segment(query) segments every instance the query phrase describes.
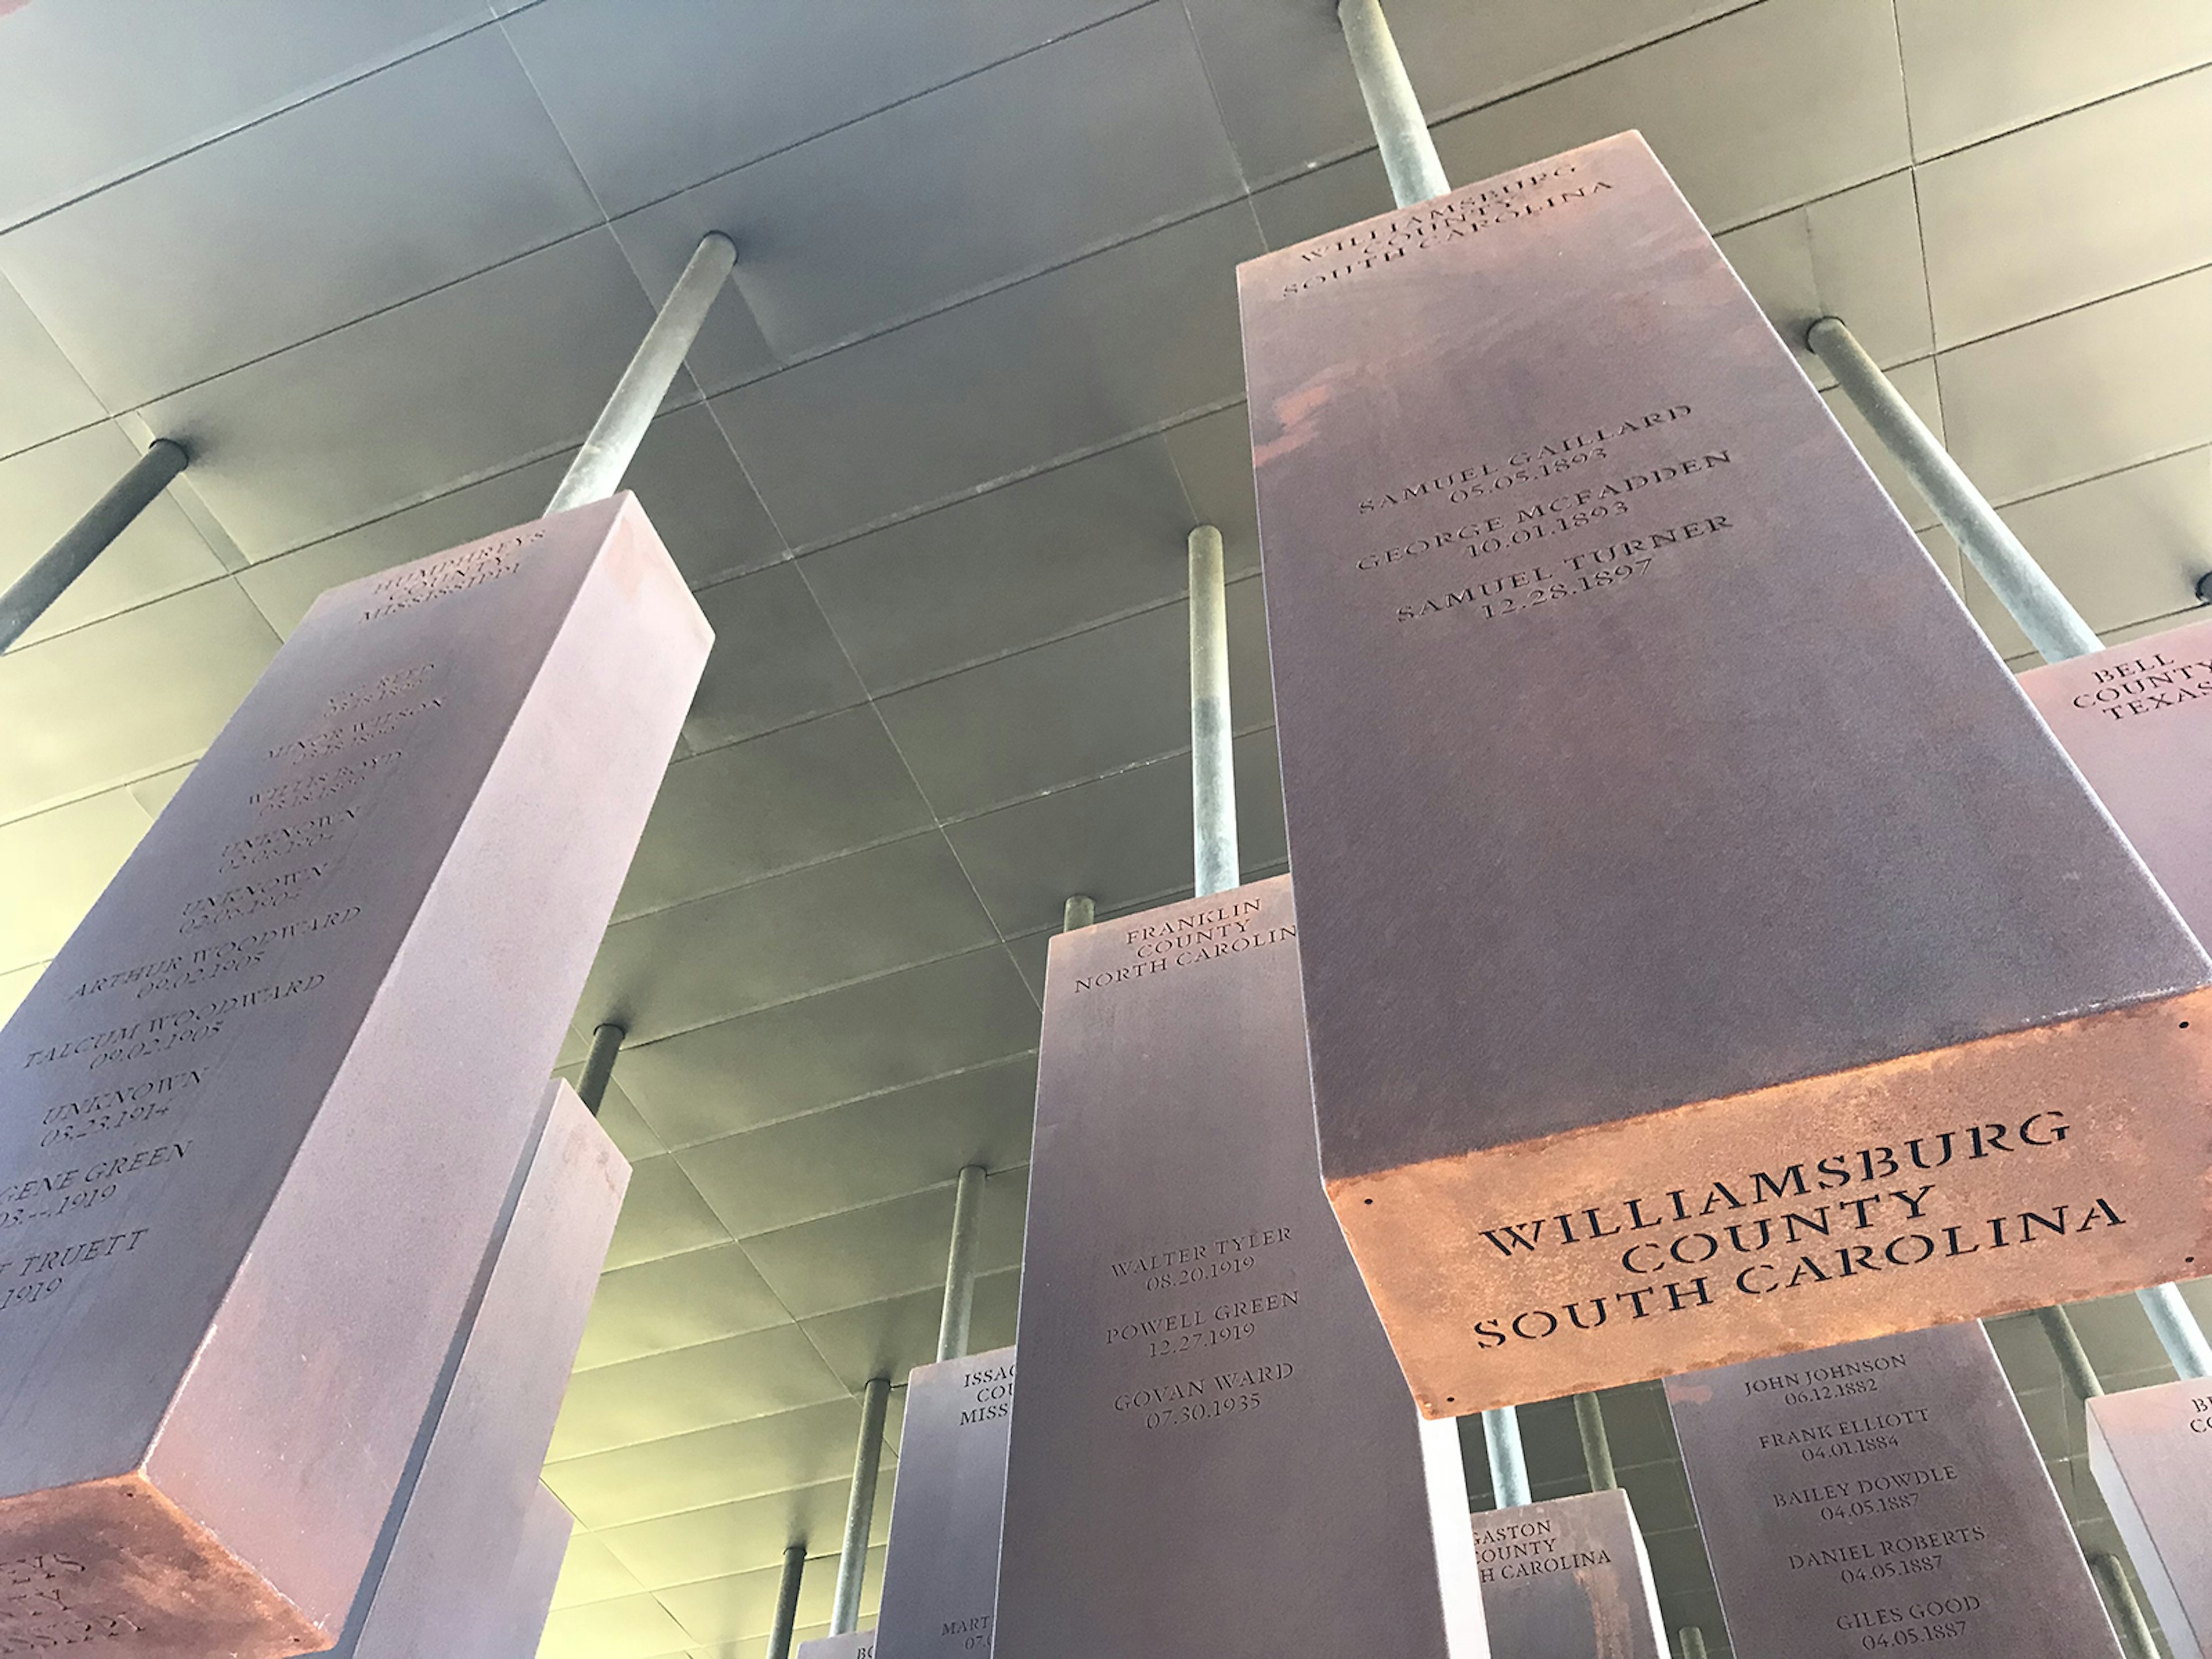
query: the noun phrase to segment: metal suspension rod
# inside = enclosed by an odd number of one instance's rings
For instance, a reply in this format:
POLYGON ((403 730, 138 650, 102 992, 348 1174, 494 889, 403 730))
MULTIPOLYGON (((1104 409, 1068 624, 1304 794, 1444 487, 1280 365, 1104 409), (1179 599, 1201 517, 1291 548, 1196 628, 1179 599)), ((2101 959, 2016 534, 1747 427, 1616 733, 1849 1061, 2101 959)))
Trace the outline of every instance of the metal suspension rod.
POLYGON ((1425 118, 1378 0, 1339 0, 1338 15, 1397 206, 1401 208, 1447 193, 1450 189, 1425 118))
POLYGON ((1807 345, 1820 358, 1961 547, 1966 556, 2045 659, 2054 662, 2100 650, 2099 638, 1926 427, 1840 319, 1832 316, 1815 320, 1806 334, 1807 345))
POLYGON ((2105 1592, 2114 1615, 2114 1621, 2128 1652, 2129 1659, 2157 1659, 2158 1648, 2148 1619, 2120 1561, 2106 1551, 2089 1552, 2087 1559, 2094 1576, 2105 1592))
POLYGON ((1676 1659, 1708 1659, 1708 1652, 1701 1628, 1694 1626, 1683 1626, 1676 1632, 1675 1644, 1676 1659))
POLYGON ((712 231, 700 240, 545 510, 549 515, 604 499, 614 494, 736 259, 736 247, 727 236, 712 231))
POLYGON ((765 1659, 790 1659, 798 1606, 806 1554, 804 1542, 789 1544, 784 1552, 773 1623, 765 1659))
POLYGON ((939 1334, 936 1358, 940 1362, 962 1358, 968 1351, 975 1280, 975 1254, 987 1170, 978 1164, 962 1168, 957 1182, 939 1334))
POLYGON ((1516 1408, 1509 1407, 1483 1411, 1481 1417, 1492 1479, 1494 1507, 1501 1509, 1526 1505, 1532 1501, 1516 1408))
POLYGON ((2177 1286, 2168 1284, 2143 1288, 2136 1293, 2158 1338, 2181 1378, 2202 1378, 2212 1375, 2212 1347, 2195 1316, 2184 1301, 2177 1286))
POLYGON ((1236 886, 1239 880, 1223 545, 1218 529, 1206 524, 1193 529, 1188 537, 1194 872, 1196 896, 1201 897, 1236 886))
POLYGON ((2106 1391, 2069 1316, 2063 1307, 2051 1306, 2036 1310, 2037 1316, 2056 1354, 2063 1375, 2072 1390, 2084 1401, 2101 1395, 2106 1391))
POLYGON ((888 1376, 878 1376, 866 1382, 863 1400, 864 1409, 833 1599, 830 1634, 846 1634, 856 1629, 868 1547, 890 1389, 888 1376))
POLYGON ((173 440, 160 437, 97 502, 0 596, 0 651, 13 644, 137 518, 189 464, 186 448, 173 440))
POLYGON ((594 1030, 585 1065, 577 1085, 577 1094, 594 1118, 599 1115, 605 1092, 610 1082, 627 1029, 623 1024, 611 1021, 600 1024, 594 1030))
POLYGON ((1073 895, 1065 900, 1062 932, 1072 932, 1094 925, 1096 917, 1094 899, 1086 895, 1073 895))
POLYGON ((1614 1468, 1599 1397, 1594 1391, 1575 1395, 1574 1406, 1578 1432, 1592 1492, 1618 1490, 1620 1484, 1614 1468))

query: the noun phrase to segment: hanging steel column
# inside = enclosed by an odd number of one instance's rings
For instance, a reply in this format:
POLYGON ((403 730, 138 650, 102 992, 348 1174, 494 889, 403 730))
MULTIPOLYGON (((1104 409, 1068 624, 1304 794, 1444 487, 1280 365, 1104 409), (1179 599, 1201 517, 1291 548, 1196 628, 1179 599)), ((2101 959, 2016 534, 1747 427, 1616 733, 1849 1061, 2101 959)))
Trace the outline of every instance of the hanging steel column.
POLYGON ((954 1213, 936 1358, 939 1362, 959 1358, 967 1353, 974 1292, 975 1246, 987 1171, 981 1165, 970 1164, 961 1170, 957 1185, 954 1213))
POLYGON ((1620 1484, 1616 1475, 1599 1396, 1595 1392, 1575 1395, 1574 1406, 1577 1428, 1592 1492, 1618 1490, 1620 1484))
POLYGON ((866 1566, 890 1389, 888 1376, 878 1376, 868 1380, 863 1394, 864 1410, 834 1593, 830 1633, 844 1634, 855 1631, 866 1566))
POLYGON ((772 1627, 766 1652, 766 1659, 791 1659, 798 1602, 805 1559, 805 1547, 803 1542, 787 1545, 784 1554, 772 1627))
POLYGON ((1338 15, 1397 206, 1403 207, 1443 194, 1450 189, 1419 104, 1378 0, 1339 0, 1338 15))
POLYGON ((1065 900, 1062 932, 1070 932, 1095 925, 1095 902, 1088 896, 1074 895, 1065 900))
POLYGON ((2106 1552, 2089 1552, 2087 1559, 2094 1577, 2105 1593, 2117 1628, 2130 1659, 2157 1659, 2159 1650, 2148 1620, 2119 1559, 2106 1552))
POLYGON ((1955 539, 1963 552, 2046 660, 2056 661, 2101 649, 2099 639, 1840 320, 1832 316, 1820 319, 1808 328, 1805 342, 1827 368, 1955 539))
POLYGON ((2209 1344, 2203 1328, 2175 1285, 2169 1284, 2144 1288, 2136 1293, 2161 1344, 2181 1378, 2202 1378, 2212 1375, 2212 1344, 2209 1344))
POLYGON ((708 233, 697 246, 549 504, 548 515, 601 500, 614 494, 736 259, 735 244, 720 233, 708 233))
POLYGON ((575 1091, 594 1118, 599 1115, 605 1090, 610 1082, 626 1032, 626 1026, 611 1021, 600 1024, 594 1030, 587 1056, 575 1091))
POLYGON ((1237 885, 1239 880, 1223 549, 1221 535, 1213 526, 1199 526, 1188 537, 1194 872, 1196 896, 1201 897, 1237 885))
POLYGON ((1516 1410, 1510 1407, 1483 1411, 1481 1418, 1492 1480, 1493 1507, 1502 1509, 1526 1505, 1532 1501, 1516 1410))
POLYGON ((98 501, 0 596, 0 650, 5 650, 41 616, 188 465, 189 454, 180 443, 164 438, 155 440, 146 452, 98 501))
POLYGON ((1694 1625, 1680 1628, 1676 1633, 1675 1644, 1676 1659, 1708 1659, 1708 1651, 1701 1629, 1694 1625))
POLYGON ((2062 1372, 2073 1391, 2084 1401, 2102 1395, 2105 1390, 2064 1308, 2053 1306, 2037 1310, 2037 1316, 2056 1354, 2062 1372))

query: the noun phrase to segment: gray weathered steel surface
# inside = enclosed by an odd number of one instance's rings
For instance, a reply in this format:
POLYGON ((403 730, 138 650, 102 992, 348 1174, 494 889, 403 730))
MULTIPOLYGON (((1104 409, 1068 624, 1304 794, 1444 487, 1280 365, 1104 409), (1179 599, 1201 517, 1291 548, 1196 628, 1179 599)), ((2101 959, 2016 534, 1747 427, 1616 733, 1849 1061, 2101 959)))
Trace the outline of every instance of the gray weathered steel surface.
POLYGON ((481 1300, 463 1335, 451 1385, 421 1433, 418 1464, 387 1522, 386 1539, 335 1651, 339 1659, 414 1659, 439 1651, 460 1655, 495 1652, 501 1631, 515 1617, 507 1596, 487 1593, 501 1581, 487 1569, 518 1558, 541 1487, 538 1477, 629 1178, 629 1166, 573 1089, 560 1080, 550 1085, 548 1119, 529 1160, 509 1220, 487 1264, 481 1300))
POLYGON ((544 1626, 573 1529, 573 1519, 558 1498, 540 1483, 531 1498, 521 1536, 495 1621, 489 1627, 487 1644, 480 1650, 485 1659, 532 1659, 541 1645, 544 1626))
POLYGON ((1670 1659, 1650 1566, 1627 1493, 1612 1489, 1473 1515, 1472 1528, 1490 1643, 1495 1654, 1535 1659, 1670 1659))
POLYGON ((2086 1401, 2089 1464, 2171 1649, 2181 1656, 2212 1654, 2212 1525, 2208 1525, 2208 1500, 2212 1498, 2212 1383, 2194 1377, 2154 1387, 2106 1395, 2086 1401))
POLYGON ((2029 670, 2020 683, 2180 913, 2201 938, 2212 932, 2212 793, 2206 780, 2212 769, 2212 622, 2197 622, 2104 651, 2029 670))
POLYGON ((1287 820, 1299 905, 1322 1161, 1333 1199, 1423 1409, 1457 1413, 2168 1279, 2212 1251, 2200 1170, 2212 1156, 2212 964, 2138 865, 1642 141, 1631 133, 1248 263, 1239 275, 1287 820), (1824 1206, 1828 1236, 1698 1255, 1712 1221, 1764 1223, 1824 1206), (1915 1171, 1906 1143, 1950 1133, 1957 1149, 1938 1174, 1915 1171), (2064 1227, 2016 1250, 2023 1212, 2063 1207, 2064 1227))
POLYGON ((822 1637, 800 1644, 797 1650, 797 1659, 874 1659, 878 1633, 873 1628, 857 1632, 822 1637))
POLYGON ((325 594, 0 1036, 0 1074, 11 1079, 0 1138, 9 1226, 0 1250, 0 1561, 46 1563, 52 1596, 14 1609, 24 1640, 88 1634, 118 1655, 274 1655, 325 1648, 339 1633, 402 1476, 541 1102, 550 1069, 705 658, 709 630, 643 514, 628 497, 483 539, 325 594))
POLYGON ((995 1659, 1213 1659, 1221 1654, 1389 1654, 1400 1659, 1485 1659, 1455 1426, 1418 1418, 1321 1188, 1311 1131, 1291 882, 1279 877, 1055 937, 1049 950, 1018 1337, 1021 1378, 1013 1415, 995 1637, 995 1659))
POLYGON ((990 1655, 1017 1350, 1006 1347, 911 1370, 908 1377, 877 1629, 883 1659, 941 1659, 990 1655))
POLYGON ((1667 1395, 1734 1651, 1743 1659, 1838 1659, 1923 1648, 1958 1659, 2118 1659, 2118 1644, 2051 1480, 1981 1326, 1968 1322, 1670 1378, 1667 1395))

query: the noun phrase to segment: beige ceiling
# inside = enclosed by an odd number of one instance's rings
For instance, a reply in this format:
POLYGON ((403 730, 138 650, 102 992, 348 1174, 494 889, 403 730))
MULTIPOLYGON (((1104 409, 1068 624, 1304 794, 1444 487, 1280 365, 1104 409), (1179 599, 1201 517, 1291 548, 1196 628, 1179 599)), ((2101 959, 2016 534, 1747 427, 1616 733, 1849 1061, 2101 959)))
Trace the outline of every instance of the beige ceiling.
MULTIPOLYGON (((0 575, 18 572, 158 433, 192 444, 194 466, 0 665, 0 1007, 13 1006, 321 587, 534 515, 700 232, 728 230, 741 260, 630 478, 697 589, 720 641, 563 1059, 604 1017, 633 1028, 605 1116, 638 1170, 546 1475, 580 1521, 544 1652, 563 1659, 757 1653, 785 1542, 834 1553, 865 1377, 930 1357, 956 1171, 989 1164, 977 1344, 1012 1340, 1043 945, 1070 891, 1121 910, 1176 896, 1189 881, 1182 533, 1204 519, 1227 534, 1246 873, 1283 866, 1231 275, 1234 262, 1390 205, 1325 0, 33 0, 0 21, 0 575)), ((1844 314, 2099 629, 2125 638, 2190 607, 2212 539, 2212 7, 2185 0, 1394 0, 1392 18, 1451 176, 1468 181, 1630 125, 1643 129, 1785 335, 1826 310, 1844 314)), ((1716 1622, 1664 1418, 1648 1389, 1608 1401, 1674 1621, 1716 1622)), ((2017 1321, 1998 1334, 2069 1498, 2099 1522, 2046 1352, 2017 1321)), ((1547 1407, 1527 1413, 1541 1493, 1577 1489, 1571 1421, 1547 1407)), ((2126 1303, 2085 1316, 2115 1373, 2164 1374, 2126 1303)), ((2009 656, 2027 647, 1970 581, 1966 598, 2009 656)), ((825 1617, 830 1563, 814 1563, 802 1618, 825 1617)))

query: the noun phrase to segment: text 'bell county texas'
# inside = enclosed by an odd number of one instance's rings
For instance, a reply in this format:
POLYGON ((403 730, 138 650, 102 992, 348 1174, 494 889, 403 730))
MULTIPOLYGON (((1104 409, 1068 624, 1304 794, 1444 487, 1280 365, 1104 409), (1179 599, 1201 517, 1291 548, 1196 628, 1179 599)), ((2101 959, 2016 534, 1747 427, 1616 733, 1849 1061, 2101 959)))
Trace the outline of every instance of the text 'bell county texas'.
POLYGON ((2212 965, 2100 810, 1640 137, 1630 133, 1249 263, 1239 270, 1269 624, 1323 1169, 1331 1196, 1421 1408, 1461 1413, 2185 1276, 2211 1255, 2203 1170, 2212 1143, 2212 965))
POLYGON ((258 1658, 326 1649, 340 1632, 408 1462, 545 1096, 547 1079, 707 654, 709 629, 636 503, 623 495, 331 590, 318 601, 0 1036, 10 1109, 0 1121, 0 1165, 14 1224, 0 1246, 0 1559, 33 1588, 7 1603, 8 1635, 36 1648, 93 1640, 104 1656, 258 1658))

